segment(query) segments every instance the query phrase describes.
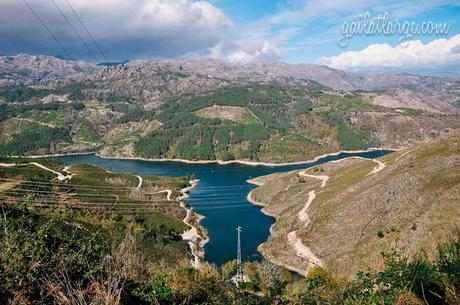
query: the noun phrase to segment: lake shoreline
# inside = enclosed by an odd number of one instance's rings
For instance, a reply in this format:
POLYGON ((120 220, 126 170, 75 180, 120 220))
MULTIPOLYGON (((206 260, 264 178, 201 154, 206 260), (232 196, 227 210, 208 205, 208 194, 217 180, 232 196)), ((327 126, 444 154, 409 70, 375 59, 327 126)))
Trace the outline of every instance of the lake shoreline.
MULTIPOLYGON (((266 259, 272 263, 278 266, 285 268, 302 276, 305 277, 308 275, 303 271, 295 266, 285 264, 281 262, 276 258, 266 254, 262 249, 263 245, 266 241, 257 246, 257 251, 266 259)), ((274 218, 275 222, 270 226, 269 231, 269 235, 267 239, 273 234, 272 229, 276 224, 278 220, 277 215, 267 212, 266 209, 269 206, 263 202, 258 201, 253 198, 252 194, 255 188, 248 193, 247 197, 247 201, 256 206, 261 207, 260 211, 265 215, 269 217, 274 218)), ((257 177, 252 179, 248 179, 247 182, 248 183, 255 185, 258 187, 264 185, 265 183, 257 180, 257 177)))
POLYGON ((95 153, 96 156, 106 159, 133 160, 147 161, 164 162, 176 162, 190 164, 217 164, 222 165, 235 164, 239 164, 253 166, 261 166, 278 167, 293 165, 298 165, 312 163, 329 156, 336 156, 342 153, 347 153, 351 154, 378 151, 399 151, 405 148, 379 147, 372 147, 365 150, 341 150, 336 152, 328 153, 317 156, 312 159, 304 161, 299 161, 279 163, 268 162, 264 162, 245 160, 230 160, 226 161, 220 160, 193 160, 170 158, 154 158, 132 157, 119 157, 105 156, 98 153, 95 153))
POLYGON ((317 156, 312 159, 303 161, 286 162, 282 163, 262 162, 246 160, 231 160, 227 161, 219 160, 193 160, 170 158, 155 158, 110 156, 102 155, 97 152, 83 152, 79 153, 57 154, 40 155, 20 156, 12 156, 15 157, 19 157, 35 159, 40 158, 65 157, 66 156, 91 155, 93 154, 98 157, 105 159, 120 160, 135 160, 142 161, 165 162, 174 162, 190 164, 217 164, 222 165, 235 164, 239 164, 251 166, 258 166, 279 167, 293 165, 297 165, 313 163, 323 158, 331 156, 336 156, 343 153, 355 154, 356 153, 363 153, 377 151, 398 151, 405 148, 379 147, 373 147, 365 150, 341 150, 336 152, 328 153, 317 156))
POLYGON ((182 222, 191 228, 181 234, 182 239, 188 241, 189 246, 193 257, 192 266, 196 268, 199 268, 201 264, 200 260, 204 259, 204 249, 205 245, 209 242, 209 237, 206 229, 202 226, 200 222, 206 217, 200 214, 199 214, 193 210, 193 207, 187 207, 182 200, 189 198, 189 191, 193 189, 199 183, 199 179, 191 179, 188 186, 180 190, 181 196, 177 199, 179 202, 181 207, 186 210, 186 215, 182 222), (193 214, 196 216, 194 224, 190 223, 189 219, 193 214), (197 226, 201 233, 201 234, 198 233, 197 226))
MULTIPOLYGON (((257 200, 253 197, 253 191, 271 181, 263 178, 269 175, 263 175, 246 180, 246 182, 253 185, 257 186, 247 194, 247 201, 256 206, 261 207, 260 211, 265 215, 274 218, 275 222, 270 226, 269 230, 269 234, 268 238, 273 235, 272 229, 277 223, 279 219, 278 215, 268 212, 267 209, 270 206, 265 203, 257 200)), ((272 263, 279 266, 283 267, 304 277, 308 276, 308 272, 300 269, 295 266, 284 263, 275 257, 266 253, 262 249, 262 247, 266 241, 257 246, 258 252, 266 259, 272 263)), ((374 159, 375 158, 370 159, 357 156, 351 156, 340 159, 329 161, 334 163, 343 161, 350 158, 357 158, 371 160, 382 163, 374 159)), ((326 181, 330 178, 326 176, 326 181)), ((321 156, 316 158, 317 159, 321 159, 321 156)), ((322 176, 318 176, 315 178, 320 178, 322 176)), ((377 150, 369 150, 372 151, 379 151, 377 150)), ((322 186, 323 187, 325 186, 325 182, 322 186)), ((300 170, 294 170, 299 172, 300 170)))
MULTIPOLYGON (((247 180, 253 177, 260 177, 279 172, 285 172, 297 169, 301 170, 330 160, 345 158, 352 155, 345 154, 321 159, 322 155, 315 158, 318 162, 312 163, 300 162, 300 165, 281 167, 247 166, 241 165, 221 166, 215 161, 206 160, 207 165, 180 164, 173 162, 148 162, 132 160, 126 161, 121 158, 104 158, 91 154, 78 157, 56 158, 66 164, 88 163, 110 168, 114 171, 137 173, 159 173, 163 175, 186 176, 196 171, 200 182, 190 194, 192 207, 197 203, 204 200, 206 206, 210 206, 208 215, 208 208, 201 210, 201 205, 195 205, 199 213, 204 215, 206 219, 198 225, 198 216, 189 211, 187 221, 197 229, 193 231, 191 226, 186 229, 188 239, 186 243, 193 239, 195 254, 200 253, 200 242, 206 253, 205 260, 218 264, 222 264, 234 258, 232 254, 234 247, 233 243, 226 240, 228 234, 223 232, 233 230, 236 225, 241 225, 252 228, 256 231, 247 238, 247 253, 259 253, 257 250, 258 246, 267 240, 276 218, 266 213, 272 210, 266 206, 261 212, 261 208, 249 209, 249 205, 254 207, 255 201, 264 201, 258 199, 254 192, 248 193, 253 187, 249 185, 247 180), (248 207, 248 212, 242 211, 238 208, 235 216, 229 208, 234 206, 227 204, 245 202, 248 207), (205 234, 209 237, 212 233, 213 239, 206 244, 205 234), (194 238, 196 232, 205 238, 194 238), (209 235, 201 231, 202 227, 209 231, 209 235), (213 208, 221 205, 224 212, 220 212, 222 208, 213 208), (243 213, 240 219, 237 213, 243 213), (222 213, 229 216, 223 217, 222 213), (236 193, 231 190, 238 190, 236 193), (244 185, 245 189, 240 187, 244 185)), ((356 154, 374 158, 390 152, 382 150, 375 151, 367 149, 368 153, 356 154)), ((254 182, 264 182, 264 179, 258 179, 254 182)), ((189 209, 184 200, 185 208, 189 209)))

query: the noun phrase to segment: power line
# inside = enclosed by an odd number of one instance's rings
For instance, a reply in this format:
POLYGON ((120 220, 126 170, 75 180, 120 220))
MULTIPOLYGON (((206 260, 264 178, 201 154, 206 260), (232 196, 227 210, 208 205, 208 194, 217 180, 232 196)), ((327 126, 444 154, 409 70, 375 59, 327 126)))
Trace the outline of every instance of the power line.
MULTIPOLYGON (((130 208, 134 209, 154 207, 181 207, 177 205, 166 204, 166 202, 162 203, 151 203, 141 204, 135 201, 114 203, 115 202, 82 202, 75 203, 75 205, 79 205, 83 207, 93 208, 100 207, 98 208, 107 207, 115 208, 118 206, 127 206, 130 208)), ((246 208, 255 206, 245 204, 239 205, 215 206, 204 207, 197 209, 200 211, 216 210, 223 209, 246 208)), ((34 202, 46 204, 51 204, 55 206, 66 207, 63 203, 59 203, 55 201, 47 200, 41 200, 37 199, 32 201, 32 205, 34 202)), ((9 199, 13 199, 18 200, 23 198, 12 196, 0 195, 0 199, 6 200, 9 199)), ((175 201, 171 201, 171 203, 178 203, 175 201)), ((70 201, 66 203, 71 203, 70 201)))
POLYGON ((238 193, 234 194, 233 192, 230 192, 230 194, 224 194, 220 193, 218 194, 200 195, 193 194, 191 198, 195 200, 202 199, 206 199, 208 200, 213 199, 232 198, 244 198, 248 195, 245 193, 238 193))
MULTIPOLYGON (((63 201, 68 200, 81 200, 81 198, 93 200, 90 202, 108 203, 112 203, 116 201, 107 199, 117 197, 117 195, 105 195, 103 196, 90 194, 66 193, 55 193, 51 192, 47 193, 42 192, 38 193, 32 190, 11 190, 5 192, 6 196, 17 197, 32 194, 36 195, 40 199, 54 199, 63 201), (59 195, 67 195, 72 196, 71 198, 61 199, 60 200, 59 195)), ((238 204, 242 204, 257 208, 261 208, 255 205, 251 204, 246 200, 242 198, 241 200, 220 200, 222 201, 214 200, 194 202, 189 202, 189 206, 199 209, 216 206, 223 206, 228 205, 235 206, 238 204)), ((140 205, 149 204, 156 204, 173 205, 180 202, 176 200, 162 200, 154 199, 150 200, 144 199, 139 199, 128 197, 119 199, 121 203, 135 203, 140 205)))
MULTIPOLYGON (((54 185, 57 187, 69 187, 68 189, 58 190, 55 191, 51 190, 38 189, 40 188, 52 187, 47 185, 38 185, 28 184, 24 183, 11 190, 24 191, 39 193, 49 193, 56 194, 54 193, 73 194, 70 192, 80 195, 88 195, 98 197, 103 197, 114 196, 111 194, 105 194, 101 193, 97 194, 93 193, 81 193, 78 191, 93 191, 93 192, 106 190, 110 192, 119 191, 125 191, 121 186, 119 189, 112 190, 109 188, 106 189, 102 188, 97 189, 91 188, 74 188, 71 184, 59 185, 54 185)), ((246 199, 247 194, 231 194, 219 195, 189 195, 188 199, 193 199, 193 201, 206 202, 215 202, 216 200, 220 200, 223 202, 230 202, 225 199, 246 199)), ((138 195, 143 195, 150 196, 157 195, 164 192, 170 189, 165 189, 152 192, 147 192, 141 188, 138 190, 134 187, 129 189, 128 189, 123 193, 116 192, 115 194, 120 195, 128 195, 134 191, 134 192, 138 191, 138 195)))
MULTIPOLYGON (((100 193, 96 194, 92 192, 103 191, 113 192, 117 191, 116 195, 125 196, 123 195, 129 196, 131 192, 136 191, 136 186, 128 187, 108 187, 85 185, 61 184, 57 184, 42 182, 34 182, 30 181, 0 178, 0 181, 18 182, 19 186, 6 192, 28 192, 40 194, 72 194, 80 196, 93 197, 99 198, 116 196, 113 194, 100 193), (53 190, 39 189, 52 187, 62 188, 62 190, 53 191, 53 190), (124 193, 119 193, 121 191, 124 193)), ((194 205, 198 205, 210 203, 216 204, 221 203, 238 203, 246 201, 246 193, 236 194, 232 193, 224 194, 199 194, 201 193, 189 195, 188 199, 194 205)), ((154 196, 170 189, 164 189, 147 192, 145 187, 138 190, 140 196, 154 196)), ((139 201, 152 201, 147 199, 135 199, 139 201)))
MULTIPOLYGON (((122 194, 118 188, 116 193, 115 190, 107 189, 77 188, 73 188, 72 185, 63 185, 70 188, 67 189, 47 190, 48 185, 44 186, 43 185, 19 184, 19 185, 5 192, 27 192, 39 194, 65 194, 100 198, 117 196, 130 196, 134 193, 139 195, 139 197, 146 196, 156 196, 169 190, 170 189, 165 189, 153 192, 146 192, 141 189, 137 191, 135 187, 125 190, 121 188, 122 194), (114 194, 102 193, 102 191, 115 192, 114 194)), ((192 199, 199 202, 195 204, 213 202, 217 203, 224 202, 241 202, 246 200, 245 194, 236 195, 230 194, 218 196, 199 196, 195 197, 194 195, 188 197, 187 199, 192 199)), ((152 201, 147 199, 135 199, 139 201, 152 201)), ((62 185, 56 185, 57 188, 62 187, 62 185)))
MULTIPOLYGON (((40 185, 61 186, 84 187, 88 189, 131 189, 137 186, 96 186, 80 184, 66 183, 58 184, 60 183, 45 182, 39 181, 23 180, 3 178, 0 178, 0 180, 7 181, 22 183, 35 184, 40 185)), ((243 185, 230 185, 226 186, 206 187, 196 186, 196 193, 201 193, 198 191, 205 190, 214 190, 219 191, 231 189, 232 190, 236 190, 240 189, 243 190, 247 188, 255 188, 255 186, 247 184, 243 185)), ((145 183, 148 183, 148 179, 147 181, 144 180, 145 183)))
POLYGON ((56 9, 58 10, 61 15, 65 20, 69 26, 86 48, 91 54, 95 59, 97 63, 99 61, 97 57, 96 56, 83 39, 70 21, 64 13, 55 2, 54 0, 50 0, 53 4, 56 9))
MULTIPOLYGON (((50 194, 58 196, 59 195, 70 195, 83 197, 88 198, 105 198, 107 197, 112 198, 118 196, 123 196, 123 195, 127 196, 130 194, 100 194, 88 193, 66 192, 60 192, 46 191, 31 189, 19 189, 15 188, 4 192, 10 194, 25 195, 29 193, 32 193, 41 197, 51 197, 50 194)), ((140 199, 130 198, 134 200, 141 202, 151 202, 156 200, 140 199)), ((178 202, 173 200, 169 200, 171 202, 178 202)), ((143 196, 146 193, 142 193, 143 196)), ((150 193, 145 195, 151 195, 150 193)))
POLYGON ((88 29, 79 16, 76 11, 68 0, 66 0, 67 5, 69 6, 73 13, 80 23, 85 30, 88 35, 106 62, 110 62, 109 61, 103 52, 99 45, 96 41, 93 36, 88 29))
POLYGON ((237 230, 237 270, 236 281, 238 282, 242 282, 243 280, 243 273, 241 253, 241 238, 240 236, 242 229, 239 225, 236 230, 237 230))
POLYGON ((54 40, 64 52, 68 57, 70 60, 75 61, 74 59, 59 41, 56 36, 55 36, 44 22, 35 11, 29 4, 26 0, 23 0, 23 1, 29 9, 41 24, 51 36, 54 40))
MULTIPOLYGON (((175 201, 167 204, 166 202, 161 203, 154 203, 156 202, 142 204, 134 201, 123 202, 104 202, 96 201, 92 202, 80 201, 76 202, 69 199, 65 200, 61 200, 57 198, 53 199, 54 198, 43 198, 39 197, 36 199, 32 199, 32 204, 39 203, 55 204, 56 205, 64 206, 72 203, 83 206, 98 206, 102 207, 107 206, 113 207, 122 206, 129 206, 133 208, 146 207, 175 207, 179 208, 180 207, 175 201), (176 203, 175 205, 171 203, 176 203)), ((24 197, 20 197, 8 195, 1 195, 0 199, 7 200, 19 200, 24 199, 24 197)))
POLYGON ((136 186, 101 186, 95 185, 95 186, 87 184, 73 184, 72 182, 68 183, 61 183, 55 182, 57 183, 47 182, 38 181, 24 180, 12 179, 4 178, 0 178, 0 181, 6 181, 22 183, 30 185, 49 186, 66 187, 70 187, 82 189, 95 190, 93 189, 119 190, 124 189, 131 190, 136 188, 136 186))

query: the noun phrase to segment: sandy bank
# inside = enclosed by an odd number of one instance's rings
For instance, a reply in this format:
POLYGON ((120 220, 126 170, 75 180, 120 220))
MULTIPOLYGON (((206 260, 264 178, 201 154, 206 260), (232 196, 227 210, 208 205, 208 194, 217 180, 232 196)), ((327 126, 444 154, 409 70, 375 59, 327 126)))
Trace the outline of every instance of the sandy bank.
POLYGON ((185 203, 181 201, 189 197, 188 192, 192 189, 197 185, 199 180, 195 179, 190 181, 190 185, 186 187, 181 190, 181 194, 178 198, 181 207, 183 207, 186 211, 186 215, 183 220, 184 224, 185 224, 191 228, 182 233, 181 236, 183 240, 187 240, 193 256, 193 258, 191 262, 193 267, 198 268, 201 266, 201 260, 204 255, 204 247, 209 240, 208 236, 206 236, 206 231, 204 228, 200 228, 201 233, 202 231, 203 236, 199 235, 197 226, 200 226, 200 221, 205 217, 193 211, 193 208, 189 207, 186 207, 185 203), (193 214, 195 218, 194 225, 191 221, 193 214))
POLYGON ((367 152, 387 150, 396 151, 403 149, 401 148, 380 147, 382 148, 370 148, 366 150, 344 150, 336 152, 324 154, 316 157, 312 159, 304 161, 288 162, 283 163, 261 162, 245 160, 232 160, 228 161, 218 160, 189 160, 185 159, 165 158, 158 159, 158 158, 129 157, 115 157, 102 155, 98 153, 95 153, 96 156, 106 159, 127 160, 153 161, 162 162, 177 162, 191 164, 218 164, 222 165, 235 164, 240 164, 252 166, 268 166, 275 167, 279 166, 296 165, 312 163, 329 156, 334 156, 338 155, 342 153, 363 153, 367 152))
POLYGON ((331 153, 320 155, 310 160, 280 163, 266 162, 261 162, 246 160, 231 160, 227 161, 219 160, 192 160, 172 158, 154 158, 132 157, 111 156, 103 155, 98 152, 65 153, 59 154, 36 155, 24 156, 13 156, 11 157, 36 158, 42 158, 59 157, 68 156, 89 155, 93 154, 103 159, 126 160, 154 161, 159 162, 175 162, 191 164, 218 164, 222 165, 235 164, 240 164, 252 166, 269 166, 274 167, 281 166, 305 164, 312 163, 329 156, 335 156, 344 153, 361 153, 386 150, 397 151, 404 149, 405 148, 379 147, 375 147, 365 150, 343 150, 331 153))

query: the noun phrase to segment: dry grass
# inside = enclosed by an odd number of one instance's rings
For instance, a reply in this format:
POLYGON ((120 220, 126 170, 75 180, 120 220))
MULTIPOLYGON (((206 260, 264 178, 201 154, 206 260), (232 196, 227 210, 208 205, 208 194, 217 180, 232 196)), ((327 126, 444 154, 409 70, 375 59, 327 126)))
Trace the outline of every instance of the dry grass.
POLYGON ((4 192, 14 188, 17 184, 18 186, 18 182, 3 182, 5 183, 0 183, 0 192, 4 192))
POLYGON ((195 112, 199 116, 207 118, 216 118, 229 121, 240 123, 257 123, 256 118, 245 108, 237 106, 228 106, 212 105, 214 106, 206 107, 195 112))
POLYGON ((88 285, 84 287, 79 283, 71 280, 68 275, 65 269, 59 270, 45 281, 48 288, 48 293, 56 305, 120 305, 121 295, 126 283, 126 279, 140 280, 136 276, 147 273, 146 267, 143 263, 143 258, 138 255, 136 240, 132 232, 128 231, 125 237, 122 241, 114 250, 111 256, 104 257, 100 263, 100 267, 103 272, 98 276, 90 276, 88 285))
POLYGON ((253 191, 253 198, 266 204, 265 210, 276 216, 277 222, 272 228, 269 240, 260 248, 264 254, 275 261, 296 268, 302 268, 302 263, 294 254, 286 239, 286 234, 293 230, 302 229, 296 233, 312 251, 323 260, 330 271, 345 276, 354 275, 357 271, 380 267, 382 263, 381 252, 396 250, 410 257, 423 250, 431 258, 436 252, 436 245, 446 239, 460 221, 460 137, 459 130, 447 137, 428 144, 422 144, 416 147, 384 156, 380 159, 387 164, 386 168, 375 174, 367 175, 377 165, 372 161, 350 158, 337 163, 331 162, 321 166, 321 172, 312 168, 306 172, 310 174, 326 175, 330 177, 325 188, 320 188, 318 179, 305 178, 305 182, 299 182, 296 171, 279 175, 275 179, 263 178, 269 182, 253 191), (309 212, 311 224, 304 230, 295 216, 306 201, 308 192, 312 189, 316 190, 316 198, 311 205, 309 212), (384 234, 383 238, 378 237, 379 230, 384 234))

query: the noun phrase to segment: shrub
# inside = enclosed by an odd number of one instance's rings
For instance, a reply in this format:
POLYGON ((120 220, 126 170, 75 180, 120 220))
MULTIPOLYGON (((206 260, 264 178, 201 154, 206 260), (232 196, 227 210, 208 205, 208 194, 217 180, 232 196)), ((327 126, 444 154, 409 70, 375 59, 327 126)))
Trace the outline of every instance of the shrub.
POLYGON ((35 299, 44 292, 45 287, 41 284, 45 276, 52 274, 57 270, 67 269, 69 280, 82 279, 84 274, 90 269, 94 269, 99 261, 108 251, 108 245, 103 240, 100 233, 89 226, 77 226, 59 218, 39 217, 31 213, 27 206, 30 202, 25 201, 18 205, 8 206, 3 203, 1 207, 5 217, 0 219, 0 227, 4 228, 0 233, 0 243, 3 249, 0 251, 1 289, 14 293, 21 292, 25 293, 25 297, 35 299))
POLYGON ((315 267, 310 271, 305 279, 307 288, 310 289, 314 289, 323 286, 332 286, 336 284, 336 282, 332 275, 327 271, 324 269, 320 267, 315 267))
POLYGON ((153 304, 160 303, 170 299, 173 294, 172 288, 167 284, 167 277, 164 273, 160 273, 156 275, 151 275, 148 279, 147 283, 144 284, 133 290, 133 295, 148 303, 153 304))
POLYGON ((235 274, 236 276, 237 266, 237 261, 235 260, 231 260, 224 264, 221 268, 222 278, 225 280, 231 279, 235 274))

